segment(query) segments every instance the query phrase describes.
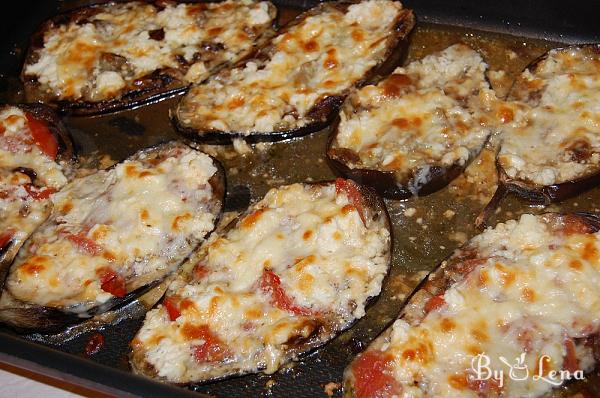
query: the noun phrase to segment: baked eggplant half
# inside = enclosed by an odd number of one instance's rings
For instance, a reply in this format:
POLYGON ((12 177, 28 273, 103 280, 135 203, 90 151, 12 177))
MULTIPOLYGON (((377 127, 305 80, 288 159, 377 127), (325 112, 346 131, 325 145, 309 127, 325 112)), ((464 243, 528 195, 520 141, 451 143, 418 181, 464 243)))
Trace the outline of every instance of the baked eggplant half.
POLYGON ((176 270, 204 237, 213 230, 221 211, 224 192, 224 173, 216 160, 181 143, 173 142, 141 151, 110 169, 75 179, 52 196, 53 210, 49 217, 21 248, 10 270, 0 302, 0 320, 16 328, 44 331, 60 328, 68 323, 104 312, 142 293, 145 288, 157 283, 176 270))
POLYGON ((365 398, 406 397, 539 397, 569 379, 583 378, 584 373, 592 370, 600 358, 600 298, 596 292, 600 276, 600 219, 599 215, 547 213, 539 216, 526 215, 488 229, 471 240, 434 271, 410 299, 395 322, 348 366, 345 372, 345 394, 349 397, 365 398))
POLYGON ((509 94, 509 102, 503 106, 502 142, 496 160, 499 179, 498 188, 490 203, 478 219, 478 224, 483 224, 506 194, 513 193, 535 205, 545 205, 571 197, 600 183, 600 132, 597 124, 600 119, 600 44, 593 44, 554 49, 532 63, 516 80, 509 94))
POLYGON ((238 61, 251 54, 261 42, 272 35, 276 9, 269 1, 236 0, 208 3, 168 1, 143 1, 112 2, 85 7, 49 20, 33 36, 21 75, 28 101, 44 102, 57 108, 61 111, 76 114, 95 114, 137 105, 185 90, 193 82, 200 82, 220 68, 238 61))
POLYGON ((67 182, 68 176, 73 165, 73 153, 71 140, 62 123, 52 111, 42 105, 0 105, 0 288, 4 281, 9 267, 21 246, 33 231, 48 217, 51 207, 50 196, 62 188, 67 182))
POLYGON ((396 199, 403 199, 415 195, 426 195, 442 188, 461 173, 473 158, 480 152, 493 129, 492 119, 487 116, 496 98, 485 77, 487 66, 477 52, 463 44, 456 44, 444 50, 396 69, 391 75, 376 85, 368 85, 350 95, 342 107, 328 144, 327 155, 331 167, 344 176, 374 187, 381 195, 396 199))
POLYGON ((339 179, 334 182, 289 185, 270 190, 264 198, 231 223, 223 234, 214 234, 193 260, 191 271, 183 274, 171 284, 161 305, 148 313, 142 326, 132 343, 131 364, 134 372, 175 384, 196 383, 254 372, 272 373, 298 356, 324 344, 364 315, 368 299, 378 295, 390 265, 391 237, 389 218, 382 200, 371 191, 348 180, 339 179))
POLYGON ((269 141, 280 140, 316 131, 324 127, 332 117, 345 97, 354 87, 362 85, 377 73, 387 73, 395 67, 402 55, 401 44, 414 25, 414 16, 410 10, 403 9, 400 2, 388 0, 368 0, 360 2, 327 2, 303 13, 277 33, 276 37, 254 57, 234 68, 223 70, 203 83, 192 87, 179 103, 173 121, 180 131, 191 138, 214 143, 227 143, 236 137, 242 137, 248 141, 269 141))

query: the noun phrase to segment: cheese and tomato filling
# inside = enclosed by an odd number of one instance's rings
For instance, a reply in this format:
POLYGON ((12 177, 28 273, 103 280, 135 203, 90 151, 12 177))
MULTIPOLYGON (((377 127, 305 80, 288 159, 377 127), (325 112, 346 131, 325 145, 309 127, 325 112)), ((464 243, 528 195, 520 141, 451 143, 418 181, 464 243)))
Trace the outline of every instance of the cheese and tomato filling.
POLYGON ((205 247, 205 254, 195 266, 191 280, 178 279, 171 286, 162 305, 148 313, 141 329, 132 343, 134 368, 143 362, 154 370, 157 377, 179 383, 205 380, 229 374, 245 373, 262 370, 270 374, 293 357, 288 351, 302 352, 302 343, 310 348, 323 343, 364 315, 367 299, 378 294, 388 267, 390 248, 390 234, 382 214, 378 222, 369 221, 370 210, 366 208, 354 183, 340 179, 335 184, 317 185, 296 184, 273 189, 227 232, 211 240, 205 247))
POLYGON ((517 82, 517 86, 511 94, 518 102, 506 108, 510 116, 503 127, 502 145, 498 157, 499 164, 510 178, 544 186, 564 183, 597 172, 600 167, 600 49, 595 47, 571 48, 553 50, 532 70, 526 70, 517 82))
POLYGON ((214 225, 215 219, 212 188, 208 181, 217 171, 211 157, 180 144, 164 149, 158 154, 154 151, 144 152, 106 171, 100 171, 86 177, 76 179, 52 196, 53 210, 49 218, 31 237, 19 253, 11 269, 6 286, 10 294, 23 302, 77 311, 101 304, 114 297, 122 297, 133 289, 158 279, 175 269, 214 225))
POLYGON ((44 122, 16 107, 7 106, 0 109, 0 252, 11 242, 20 242, 28 236, 44 221, 48 214, 49 196, 62 188, 67 182, 63 168, 56 159, 59 148, 58 142, 55 137, 44 122))
POLYGON ((575 216, 548 215, 544 216, 523 215, 519 220, 508 221, 473 238, 462 252, 463 260, 450 260, 444 271, 463 275, 440 294, 430 297, 417 320, 401 318, 347 369, 347 376, 356 397, 475 397, 480 396, 537 397, 551 390, 554 385, 533 376, 544 377, 560 384, 559 372, 590 371, 595 363, 592 344, 584 343, 597 334, 600 328, 600 298, 597 293, 600 276, 600 232, 595 232, 575 216), (504 379, 490 377, 486 369, 504 372, 504 379), (509 365, 518 367, 510 373, 509 365))
POLYGON ((250 0, 231 0, 217 3, 191 3, 163 2, 161 6, 152 3, 135 1, 112 3, 89 8, 89 15, 67 23, 52 25, 44 33, 44 43, 42 49, 35 50, 36 62, 24 66, 25 79, 35 78, 41 85, 41 89, 59 100, 82 100, 95 102, 115 98, 126 92, 144 89, 143 79, 155 71, 168 72, 185 83, 202 81, 218 67, 228 62, 234 62, 251 52, 258 37, 270 28, 275 15, 275 9, 270 2, 254 2, 250 0))
POLYGON ((200 85, 193 87, 179 105, 177 117, 181 124, 195 129, 242 133, 282 131, 299 128, 311 122, 310 111, 328 96, 340 96, 387 56, 388 40, 393 34, 403 7, 398 1, 382 0, 369 0, 353 4, 344 9, 335 5, 319 6, 320 11, 313 14, 309 11, 298 20, 297 24, 291 26, 272 40, 267 59, 256 58, 239 67, 224 71, 200 85))
POLYGON ((354 152, 357 158, 344 160, 350 168, 372 169, 393 172, 400 181, 414 177, 414 185, 427 181, 428 170, 433 166, 448 167, 455 165, 463 166, 480 151, 492 129, 486 115, 495 100, 495 96, 485 78, 486 65, 479 54, 466 45, 458 44, 394 70, 393 74, 378 84, 364 87, 350 97, 340 113, 340 123, 332 148, 345 148, 354 152))

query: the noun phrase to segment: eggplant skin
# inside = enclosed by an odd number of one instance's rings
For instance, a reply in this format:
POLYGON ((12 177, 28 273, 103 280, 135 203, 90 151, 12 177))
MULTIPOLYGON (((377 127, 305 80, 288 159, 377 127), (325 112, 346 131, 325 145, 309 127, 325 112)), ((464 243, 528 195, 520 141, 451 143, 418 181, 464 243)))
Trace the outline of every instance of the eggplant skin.
MULTIPOLYGON (((301 127, 293 129, 274 131, 268 133, 260 132, 254 132, 246 133, 234 131, 223 131, 215 129, 208 129, 187 124, 182 121, 180 115, 180 109, 186 97, 184 96, 175 110, 171 115, 172 122, 177 131, 189 139, 210 144, 230 144, 235 138, 242 138, 248 143, 280 141, 303 136, 323 129, 330 125, 335 118, 337 112, 347 95, 355 89, 379 80, 384 76, 390 73, 404 60, 407 50, 408 38, 415 24, 415 17, 411 9, 402 9, 393 31, 387 39, 386 52, 382 59, 351 87, 341 92, 327 95, 316 102, 305 116, 309 121, 301 127)), ((325 2, 301 14, 277 32, 278 36, 283 35, 295 26, 301 23, 305 18, 316 15, 329 8, 335 8, 344 12, 349 6, 361 2, 357 1, 341 1, 325 2)), ((274 48, 267 44, 260 49, 256 56, 239 63, 234 67, 243 67, 248 62, 255 61, 260 63, 269 59, 274 48)))
MULTIPOLYGON (((42 306, 22 301, 14 297, 7 289, 3 289, 0 299, 0 321, 20 333, 32 332, 51 333, 57 332, 69 325, 94 316, 101 314, 130 302, 154 287, 170 274, 168 273, 154 274, 148 275, 144 278, 127 282, 127 294, 123 297, 113 297, 101 305, 94 305, 86 303, 82 303, 72 307, 56 307, 42 306)), ((226 186, 225 173, 223 168, 219 161, 209 155, 218 171, 207 181, 211 186, 213 194, 208 211, 215 215, 215 226, 221 215, 224 199, 226 186)), ((189 147, 180 141, 170 141, 139 151, 127 159, 137 159, 143 156, 154 159, 159 159, 173 149, 179 147, 189 147)), ((205 238, 212 232, 208 231, 205 238)), ((109 170, 117 166, 113 165, 109 170)))
MULTIPOLYGON (((188 90, 190 83, 185 80, 181 71, 175 68, 163 67, 136 79, 135 84, 136 88, 130 88, 114 98, 97 101, 76 100, 72 101, 56 99, 42 89, 36 79, 26 75, 25 70, 26 65, 35 63, 39 57, 38 53, 44 46, 44 33, 54 27, 75 23, 85 22, 86 19, 102 10, 106 3, 99 3, 76 9, 66 13, 58 15, 44 22, 36 32, 32 35, 21 75, 27 101, 43 103, 50 106, 59 112, 79 116, 87 116, 108 113, 138 107, 180 94, 188 90)), ((178 0, 167 1, 159 0, 109 0, 120 3, 138 2, 151 5, 160 10, 164 8, 166 3, 185 4, 193 2, 178 0)), ((274 23, 257 38, 254 47, 258 47, 271 36, 274 23)), ((208 72, 213 73, 231 64, 228 62, 218 66, 208 72)), ((277 13, 276 9, 271 3, 269 11, 274 20, 277 13)), ((241 59, 251 56, 255 52, 255 48, 251 48, 241 59)))
MULTIPOLYGON (((428 176, 427 181, 416 189, 410 189, 407 183, 400 183, 397 179, 396 175, 392 172, 373 169, 357 168, 352 168, 348 166, 349 163, 359 160, 358 154, 353 150, 346 148, 336 148, 332 146, 335 139, 335 134, 339 120, 339 118, 334 124, 332 128, 333 133, 329 137, 327 146, 326 155, 327 161, 329 165, 337 174, 363 184, 373 187, 378 194, 386 198, 399 200, 409 198, 415 195, 422 196, 428 195, 437 191, 446 186, 463 172, 472 159, 466 162, 465 165, 454 164, 448 167, 436 165, 429 167, 428 176)), ((414 176, 410 176, 406 181, 411 181, 414 176)))
MULTIPOLYGON (((56 161, 61 164, 67 173, 71 169, 75 166, 75 155, 72 138, 62 121, 54 111, 47 106, 40 104, 17 104, 15 105, 1 105, 0 110, 7 107, 16 107, 32 115, 36 119, 44 122, 58 142, 58 149, 56 161)), ((17 241, 11 240, 8 245, 0 249, 0 290, 3 286, 10 267, 18 251, 25 241, 25 238, 17 241)), ((48 207, 48 215, 51 209, 48 207)))
MULTIPOLYGON (((547 205, 554 202, 558 202, 575 196, 600 184, 600 166, 595 170, 580 176, 572 180, 549 185, 542 185, 529 181, 509 177, 497 158, 497 166, 500 184, 504 186, 503 189, 506 193, 511 192, 533 204, 540 205, 547 205)), ((535 74, 541 63, 549 58, 550 52, 579 51, 597 59, 600 58, 600 44, 591 44, 587 45, 578 45, 562 48, 554 49, 535 60, 525 68, 535 74)), ((509 95, 509 100, 525 101, 535 105, 539 102, 541 88, 535 89, 526 86, 522 77, 516 80, 511 89, 509 95)))
MULTIPOLYGON (((302 319, 303 325, 296 327, 300 330, 309 330, 310 332, 293 336, 283 344, 285 350, 279 363, 281 367, 290 362, 295 361, 327 343, 337 335, 351 327, 359 319, 354 319, 350 322, 342 324, 337 319, 317 314, 313 317, 302 319)), ((154 379, 183 386, 196 385, 240 376, 265 370, 264 364, 249 370, 247 362, 227 361, 215 362, 204 379, 189 382, 176 383, 158 375, 158 370, 146 358, 147 350, 137 338, 131 342, 132 350, 129 356, 129 361, 133 372, 154 379)), ((389 232, 389 242, 383 254, 383 259, 386 265, 386 278, 389 271, 393 249, 393 237, 390 217, 383 199, 370 187, 354 184, 360 195, 360 200, 363 207, 364 221, 368 228, 384 229, 389 232)), ((208 254, 205 245, 188 259, 188 266, 184 265, 178 279, 173 284, 180 288, 184 285, 193 283, 196 277, 193 270, 194 265, 201 263, 208 254)), ((221 236, 240 225, 245 218, 256 211, 256 207, 252 206, 216 232, 221 236)), ((321 181, 302 184, 306 186, 324 187, 336 184, 336 181, 321 181)), ((365 307, 377 297, 368 298, 365 307)))
MULTIPOLYGON (((447 290, 454 286, 462 284, 466 277, 477 267, 493 257, 487 257, 480 253, 476 244, 469 241, 440 263, 415 289, 407 299, 397 318, 405 322, 411 327, 417 327, 425 318, 430 311, 436 311, 429 306, 431 298, 443 297, 447 290)), ((553 213, 549 212, 534 217, 542 220, 548 227, 549 233, 558 235, 575 233, 584 234, 597 234, 600 230, 600 214, 583 212, 569 213, 553 213)), ((385 354, 388 352, 383 347, 391 344, 392 322, 384 332, 375 339, 367 349, 359 355, 372 351, 385 354)), ((577 345, 590 347, 594 350, 593 355, 596 362, 600 361, 600 336, 597 332, 586 337, 573 339, 577 345)), ((355 379, 352 369, 356 359, 344 370, 344 397, 354 397, 358 395, 354 387, 355 379)), ((383 392, 383 387, 380 382, 375 388, 383 392)), ((488 396, 489 393, 481 393, 480 396, 488 396)), ((395 355, 400 355, 401 351, 395 351, 395 355)), ((498 260, 502 266, 502 256, 498 260)), ((452 320, 452 318, 442 318, 452 320)), ((510 247, 506 250, 510 251, 510 247)))

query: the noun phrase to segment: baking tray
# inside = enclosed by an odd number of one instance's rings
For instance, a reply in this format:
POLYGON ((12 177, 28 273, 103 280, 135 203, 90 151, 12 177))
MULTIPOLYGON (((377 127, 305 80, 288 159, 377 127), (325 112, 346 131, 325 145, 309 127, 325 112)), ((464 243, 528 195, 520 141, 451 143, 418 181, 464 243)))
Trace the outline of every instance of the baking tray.
MULTIPOLYGON (((422 278, 464 241, 477 232, 473 226, 474 219, 491 195, 494 187, 493 147, 489 147, 451 186, 431 195, 402 201, 386 201, 394 226, 394 249, 392 270, 383 287, 382 295, 370 305, 364 318, 329 344, 274 375, 250 375, 197 386, 187 389, 162 384, 130 374, 127 362, 128 343, 141 323, 146 307, 138 301, 131 302, 115 313, 110 322, 90 322, 55 336, 31 335, 22 336, 0 325, 0 361, 106 394, 117 396, 199 397, 205 394, 223 397, 283 396, 302 397, 325 396, 325 388, 339 396, 341 392, 335 388, 341 381, 343 369, 357 353, 394 320, 407 296, 422 278), (105 344, 99 352, 90 356, 84 354, 86 342, 95 332, 105 336, 105 344)), ((503 2, 420 0, 403 2, 416 11, 419 26, 411 37, 408 59, 418 58, 459 41, 466 42, 480 51, 493 70, 502 69, 506 71, 505 79, 491 79, 500 94, 506 90, 507 82, 530 61, 548 49, 564 43, 600 42, 596 18, 600 10, 598 1, 583 2, 533 1, 508 0, 503 2)), ((243 210, 249 202, 261 198, 270 187, 294 182, 327 179, 335 177, 325 162, 324 151, 328 133, 327 129, 304 137, 275 144, 262 144, 254 147, 252 153, 241 156, 229 147, 201 146, 204 150, 218 157, 227 169, 228 191, 225 207, 227 211, 243 210)), ((178 99, 172 98, 145 107, 97 117, 64 117, 84 166, 106 165, 124 158, 140 148, 178 137, 168 120, 168 111, 178 99)), ((29 37, 42 21, 60 12, 91 3, 87 1, 45 1, 21 0, 13 3, 1 18, 6 32, 0 39, 0 102, 22 102, 22 92, 18 76, 29 37)), ((489 224, 515 217, 524 212, 561 211, 600 211, 600 187, 567 201, 544 208, 526 206, 514 198, 506 199, 489 224)), ((600 396, 600 375, 595 371, 586 380, 555 391, 549 397, 570 396, 579 391, 585 397, 600 396)), ((280 9, 280 19, 283 23, 301 10, 317 3, 312 1, 272 0, 280 9)))

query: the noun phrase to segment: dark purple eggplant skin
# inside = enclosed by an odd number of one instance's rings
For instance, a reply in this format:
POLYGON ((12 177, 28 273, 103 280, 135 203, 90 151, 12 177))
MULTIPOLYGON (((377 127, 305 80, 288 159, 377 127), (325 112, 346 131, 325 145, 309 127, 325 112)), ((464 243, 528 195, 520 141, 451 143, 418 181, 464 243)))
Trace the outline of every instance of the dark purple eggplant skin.
MULTIPOLYGON (((359 160, 358 154, 354 151, 346 148, 334 148, 333 146, 336 136, 337 128, 340 121, 338 117, 332 127, 330 136, 327 143, 326 156, 327 162, 331 169, 339 175, 353 180, 359 183, 373 187, 380 195, 386 198, 398 200, 406 199, 415 195, 408 187, 408 184, 413 178, 412 174, 400 182, 393 172, 377 170, 375 169, 353 168, 349 167, 348 163, 359 160)), ((430 166, 430 172, 431 178, 424 184, 420 186, 416 192, 418 196, 425 196, 440 190, 461 174, 468 165, 472 159, 471 159, 462 166, 454 164, 449 167, 444 167, 437 165, 430 166)))
MULTIPOLYGON (((38 83, 25 75, 23 66, 21 77, 25 90, 25 95, 28 101, 44 103, 56 109, 58 112, 75 116, 91 116, 135 108, 181 94, 187 91, 190 85, 182 79, 181 72, 171 68, 164 68, 156 70, 136 80, 137 89, 124 92, 120 97, 95 102, 80 100, 72 101, 47 99, 43 92, 40 92, 38 83)), ((75 9, 66 13, 58 15, 44 22, 31 38, 29 47, 25 57, 24 66, 33 63, 37 59, 36 51, 42 48, 44 43, 44 32, 55 26, 65 25, 72 22, 81 22, 101 11, 101 7, 112 1, 107 1, 75 9)), ((137 1, 153 5, 158 9, 164 8, 162 0, 111 0, 119 3, 137 1)), ((178 3, 186 3, 186 1, 178 0, 171 0, 178 3)), ((228 65, 221 65, 213 73, 222 68, 228 65)), ((252 56, 253 51, 244 58, 252 56)))
MULTIPOLYGON (((498 186, 492 198, 476 219, 476 226, 480 228, 484 227, 486 222, 491 216, 505 196, 513 194, 533 205, 541 205, 546 206, 552 203, 559 202, 576 196, 588 190, 600 185, 600 169, 592 173, 573 180, 551 185, 544 186, 521 180, 510 178, 496 158, 496 166, 498 174, 498 186)), ((523 98, 523 90, 519 85, 519 78, 516 79, 509 93, 508 99, 533 100, 537 96, 537 92, 529 93, 527 98, 523 98)), ((600 54, 600 44, 588 44, 586 45, 576 45, 550 50, 555 51, 574 49, 580 49, 593 54, 600 54)), ((549 51, 529 64, 524 70, 535 71, 536 67, 549 56, 549 51)))
MULTIPOLYGON (((72 139, 68 131, 56 113, 50 108, 41 104, 16 104, 14 105, 0 105, 0 109, 14 106, 30 114, 36 119, 45 123, 50 131, 56 139, 58 143, 58 150, 56 160, 61 163, 66 168, 74 167, 75 157, 72 139)), ((13 260, 25 240, 20 241, 11 241, 5 246, 0 248, 0 289, 2 288, 13 260)), ((27 169, 19 170, 30 176, 33 182, 36 177, 35 171, 27 169)))
MULTIPOLYGON (((337 335, 350 328, 358 319, 341 329, 324 317, 308 320, 312 331, 307 337, 299 336, 285 344, 287 348, 284 362, 289 362, 308 355, 327 343, 337 335)), ((388 278, 394 244, 393 230, 390 217, 383 199, 370 187, 364 185, 354 184, 359 192, 363 206, 365 222, 377 224, 381 228, 387 229, 390 234, 389 246, 386 253, 387 273, 384 279, 388 278)), ((155 368, 143 360, 143 351, 135 352, 131 350, 129 357, 130 365, 135 372, 151 378, 161 380, 155 368)), ((224 375, 199 382, 177 385, 184 386, 200 385, 217 381, 241 376, 249 372, 237 369, 232 366, 230 372, 224 375)), ((221 229, 216 231, 220 234, 224 234, 236 227, 241 220, 254 210, 251 207, 247 210, 232 220, 221 229)), ((307 186, 322 187, 336 184, 336 180, 302 183, 307 186)), ((373 304, 377 296, 369 298, 366 304, 366 308, 373 304)), ((187 281, 191 282, 195 276, 188 274, 183 274, 187 281)))
MULTIPOLYGON (((411 9, 403 9, 399 17, 393 33, 388 39, 388 47, 383 60, 368 71, 365 76, 348 89, 334 95, 330 95, 319 100, 306 115, 310 122, 299 128, 282 131, 275 131, 267 133, 253 133, 227 132, 216 130, 199 130, 195 128, 183 125, 178 119, 176 110, 171 113, 171 120, 177 131, 189 139, 208 144, 231 144, 234 139, 240 138, 249 143, 280 141, 303 136, 324 129, 334 121, 338 110, 348 94, 360 87, 379 81, 382 77, 391 73, 405 59, 410 34, 415 24, 415 17, 411 9)), ((344 11, 351 5, 359 1, 339 1, 337 2, 325 2, 301 14, 278 31, 276 35, 282 35, 301 22, 307 17, 316 15, 324 9, 331 7, 344 11)), ((253 60, 263 61, 269 59, 272 47, 267 44, 259 50, 256 56, 238 63, 234 67, 240 67, 253 60)))
MULTIPOLYGON (((144 285, 136 287, 125 296, 121 298, 114 297, 100 306, 91 307, 82 314, 74 314, 69 308, 51 307, 35 305, 23 302, 13 298, 7 290, 3 290, 2 295, 6 294, 10 297, 11 305, 0 307, 0 322, 5 324, 20 333, 29 333, 33 331, 44 333, 54 333, 62 330, 69 325, 122 306, 130 302, 162 282, 167 275, 163 276, 144 285)), ((209 210, 216 214, 215 226, 220 218, 224 201, 226 186, 225 170, 218 160, 212 157, 211 158, 218 171, 210 178, 209 183, 213 190, 213 207, 209 210)), ((160 153, 167 151, 173 146, 188 146, 180 141, 169 141, 139 151, 127 159, 134 159, 143 154, 157 153, 156 157, 160 157, 160 153)), ((115 164, 108 169, 115 168, 115 164)), ((209 236, 211 230, 205 238, 209 236)))

